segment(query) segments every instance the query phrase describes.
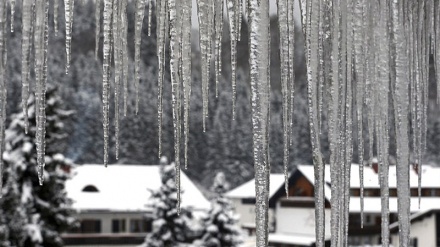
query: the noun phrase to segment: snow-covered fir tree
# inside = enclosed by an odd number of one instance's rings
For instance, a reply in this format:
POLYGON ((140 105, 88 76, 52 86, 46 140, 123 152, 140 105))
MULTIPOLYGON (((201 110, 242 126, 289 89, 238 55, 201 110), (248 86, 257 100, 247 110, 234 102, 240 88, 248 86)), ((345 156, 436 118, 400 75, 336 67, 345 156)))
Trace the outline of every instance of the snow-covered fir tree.
POLYGON ((2 196, 0 203, 0 240, 2 246, 41 246, 50 247, 63 245, 60 234, 74 225, 76 221, 72 215, 71 200, 67 197, 65 189, 65 181, 71 177, 70 170, 73 164, 62 155, 64 140, 67 135, 63 122, 73 113, 64 109, 61 99, 56 93, 56 88, 50 88, 46 94, 46 151, 44 173, 44 184, 40 187, 37 172, 37 159, 35 143, 36 122, 35 115, 35 103, 33 99, 30 100, 28 113, 29 119, 29 129, 25 134, 25 118, 23 113, 13 114, 10 123, 5 133, 5 150, 3 154, 4 170, 2 196))
POLYGON ((205 220, 205 232, 203 238, 195 245, 206 247, 234 247, 239 246, 242 242, 241 232, 238 223, 238 216, 235 212, 230 200, 223 195, 229 190, 229 185, 225 177, 224 173, 220 172, 216 175, 211 191, 216 195, 212 202, 212 206, 205 220))
POLYGON ((151 191, 151 198, 148 206, 153 210, 146 217, 152 220, 152 232, 148 234, 143 245, 146 247, 170 247, 187 246, 200 237, 202 232, 197 221, 193 216, 191 210, 183 207, 180 210, 180 214, 178 214, 178 205, 177 190, 175 184, 175 170, 174 163, 169 164, 166 158, 162 157, 160 161, 160 171, 162 186, 156 191, 151 191))

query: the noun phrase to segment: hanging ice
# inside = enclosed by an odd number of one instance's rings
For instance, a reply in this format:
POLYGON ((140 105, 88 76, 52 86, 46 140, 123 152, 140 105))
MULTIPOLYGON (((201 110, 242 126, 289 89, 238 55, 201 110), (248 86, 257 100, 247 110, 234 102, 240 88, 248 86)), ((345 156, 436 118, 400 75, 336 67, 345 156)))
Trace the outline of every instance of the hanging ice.
MULTIPOLYGON (((1 1, 0 4, 0 153, 3 153, 5 129, 6 111, 6 73, 5 68, 6 70, 7 45, 6 47, 7 41, 6 33, 7 25, 7 14, 6 1, 1 1)), ((2 188, 3 172, 3 159, 0 159, 0 188, 2 188)))
POLYGON ((65 21, 66 31, 66 75, 68 72, 70 67, 71 53, 71 46, 72 34, 73 18, 74 0, 64 0, 65 13, 65 17, 66 23, 65 21))
MULTIPOLYGON (((139 92, 140 70, 140 51, 141 39, 145 7, 145 0, 137 0, 136 3, 135 29, 135 77, 136 99, 136 114, 138 113, 139 109, 139 92)), ((149 20, 151 16, 149 13, 149 20)), ((148 4, 151 5, 151 3, 148 4)))
POLYGON ((111 71, 110 64, 111 58, 110 60, 111 42, 111 24, 113 11, 112 0, 104 0, 103 28, 104 39, 103 44, 103 92, 102 99, 103 119, 104 141, 104 165, 107 166, 108 162, 108 152, 109 130, 109 109, 110 79, 111 71))
POLYGON ((264 247, 268 245, 268 206, 269 179, 270 167, 268 153, 269 101, 270 86, 269 75, 269 29, 270 25, 268 12, 269 4, 269 0, 249 0, 249 18, 248 16, 250 31, 250 57, 249 61, 250 65, 250 75, 252 98, 251 102, 252 108, 253 147, 255 174, 256 206, 256 247, 264 247))
POLYGON ((100 22, 101 18, 101 0, 96 0, 95 5, 95 44, 95 58, 98 59, 98 55, 99 45, 101 27, 100 22))
POLYGON ((16 1, 14 0, 10 0, 10 6, 11 10, 10 15, 11 19, 10 21, 11 27, 10 25, 11 31, 12 32, 14 32, 14 28, 15 14, 15 9, 16 1))
POLYGON ((33 6, 32 1, 23 1, 22 28, 22 67, 21 71, 22 85, 22 105, 24 117, 25 132, 27 133, 29 128, 28 115, 28 106, 30 78, 30 69, 31 47, 32 49, 31 42, 33 40, 32 33, 32 26, 33 22, 32 20, 33 14, 32 10, 33 6))
POLYGON ((45 96, 46 90, 47 68, 47 53, 48 31, 48 2, 45 0, 36 2, 35 7, 35 21, 34 38, 35 60, 35 69, 36 85, 35 94, 36 136, 37 158, 37 168, 40 186, 42 185, 44 177, 43 177, 45 150, 45 121, 46 123, 45 114, 45 96))

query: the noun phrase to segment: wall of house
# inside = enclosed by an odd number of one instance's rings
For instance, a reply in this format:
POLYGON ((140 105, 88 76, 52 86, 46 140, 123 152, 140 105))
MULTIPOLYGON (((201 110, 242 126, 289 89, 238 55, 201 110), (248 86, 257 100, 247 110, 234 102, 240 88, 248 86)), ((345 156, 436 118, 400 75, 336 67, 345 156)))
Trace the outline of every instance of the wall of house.
POLYGON ((130 232, 130 221, 135 219, 140 220, 144 218, 145 212, 136 212, 132 213, 126 212, 98 212, 100 213, 92 212, 82 212, 77 215, 77 218, 79 221, 84 220, 100 220, 101 222, 101 233, 105 234, 106 233, 112 233, 112 220, 117 219, 125 219, 125 231, 121 231, 124 232, 130 232))
MULTIPOLYGON (((410 232, 411 239, 417 239, 417 247, 436 247, 436 229, 435 214, 431 214, 431 215, 425 218, 416 221, 411 223, 411 227, 410 232)), ((399 246, 399 242, 398 233, 394 233, 396 234, 392 234, 392 246, 399 246)))
MULTIPOLYGON (((282 207, 278 202, 276 212, 276 233, 292 234, 315 235, 315 211, 314 207, 282 207)), ((330 209, 325 209, 325 231, 326 237, 330 237, 330 209)))
MULTIPOLYGON (((255 204, 244 204, 242 203, 242 199, 238 198, 232 198, 231 201, 232 201, 235 208, 236 212, 240 217, 239 221, 239 225, 244 228, 248 228, 252 227, 255 228, 255 204)), ((273 209, 269 209, 269 226, 273 226, 275 217, 273 209)))

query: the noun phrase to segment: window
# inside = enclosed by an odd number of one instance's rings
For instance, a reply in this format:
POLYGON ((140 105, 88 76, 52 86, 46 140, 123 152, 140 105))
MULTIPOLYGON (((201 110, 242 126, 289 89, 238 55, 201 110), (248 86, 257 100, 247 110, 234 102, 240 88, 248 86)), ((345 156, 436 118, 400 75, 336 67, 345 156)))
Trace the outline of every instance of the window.
POLYGON ((244 198, 241 200, 242 204, 255 204, 256 202, 255 198, 244 198))
POLYGON ((125 232, 126 230, 126 220, 124 219, 113 219, 112 222, 112 232, 114 233, 125 232))
POLYGON ((152 227, 151 225, 151 221, 149 221, 142 219, 131 219, 130 222, 130 232, 135 233, 137 233, 150 232, 152 227))
POLYGON ((85 192, 99 192, 99 190, 93 185, 88 185, 84 187, 82 191, 85 192))
POLYGON ((100 233, 101 231, 101 221, 96 219, 85 219, 81 221, 81 233, 100 233))

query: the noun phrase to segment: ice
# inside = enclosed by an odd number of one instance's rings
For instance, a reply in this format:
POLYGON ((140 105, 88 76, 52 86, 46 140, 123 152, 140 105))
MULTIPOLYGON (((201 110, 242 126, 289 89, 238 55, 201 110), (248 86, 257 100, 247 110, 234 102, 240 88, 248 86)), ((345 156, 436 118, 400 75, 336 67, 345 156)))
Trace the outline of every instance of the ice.
POLYGON ((268 35, 269 29, 269 0, 249 0, 249 4, 250 50, 250 69, 251 93, 253 140, 253 149, 255 173, 256 207, 256 243, 257 247, 263 247, 268 245, 268 200, 270 167, 268 154, 269 98, 270 89, 269 74, 269 51, 268 49, 270 40, 268 35))
POLYGON ((72 34, 74 7, 74 0, 64 0, 65 13, 65 17, 66 23, 65 21, 66 31, 66 74, 69 72, 71 56, 71 48, 72 34))
POLYGON ((31 43, 33 39, 32 34, 32 30, 33 20, 32 22, 33 15, 32 13, 33 9, 32 5, 33 5, 31 1, 23 1, 22 28, 22 65, 21 63, 22 68, 21 72, 22 82, 22 102, 21 102, 23 110, 24 117, 25 131, 27 133, 29 128, 28 115, 28 105, 30 81, 30 69, 31 47, 32 49, 31 43))
MULTIPOLYGON (((137 0, 136 3, 135 29, 135 77, 136 99, 136 111, 135 109, 136 114, 138 113, 139 109, 139 91, 140 71, 140 64, 141 60, 140 55, 140 49, 142 33, 143 22, 144 18, 145 4, 145 0, 137 0)), ((149 13, 149 21, 151 17, 149 13)), ((151 5, 151 3, 148 4, 151 5)))
POLYGON ((108 153, 109 131, 109 106, 110 84, 110 80, 111 70, 110 66, 111 58, 110 60, 111 42, 111 38, 112 32, 111 27, 112 17, 113 11, 112 0, 104 0, 103 28, 103 33, 104 37, 103 44, 103 93, 102 98, 103 120, 104 142, 104 165, 107 166, 108 164, 108 153))
POLYGON ((233 119, 235 119, 235 112, 236 90, 236 67, 237 67, 236 63, 237 59, 236 56, 237 50, 236 52, 238 33, 237 27, 238 25, 238 20, 237 22, 238 16, 238 10, 239 6, 238 1, 240 0, 227 0, 228 12, 230 32, 231 54, 231 73, 232 95, 232 103, 233 115, 233 119))
POLYGON ((100 37, 101 25, 100 26, 101 14, 101 0, 96 0, 95 5, 95 44, 95 58, 98 59, 98 54, 100 37))
MULTIPOLYGON (((0 4, 0 91, 0 149, 0 153, 3 153, 4 149, 5 130, 6 110, 6 75, 5 71, 6 63, 7 45, 6 47, 7 41, 6 33, 7 25, 7 20, 6 1, 2 1, 0 4)), ((3 179, 3 159, 0 159, 0 178, 3 179)), ((0 188, 2 188, 3 181, 0 181, 0 188)))
POLYGON ((394 38, 393 42, 396 48, 395 53, 395 65, 396 71, 395 90, 393 99, 395 106, 394 112, 396 121, 397 166, 397 184, 399 220, 399 246, 409 246, 410 242, 410 196, 409 173, 410 166, 409 161, 409 148, 408 125, 409 95, 407 83, 409 79, 408 68, 409 66, 407 48, 407 39, 405 39, 405 29, 404 25, 408 22, 403 18, 407 13, 407 6, 398 0, 394 0, 392 4, 392 18, 394 38))
POLYGON ((183 118, 184 130, 184 158, 185 168, 189 167, 188 166, 188 153, 189 131, 189 122, 190 104, 191 92, 192 78, 191 65, 192 67, 191 58, 191 22, 192 0, 184 0, 182 3, 182 15, 181 19, 182 27, 181 33, 182 37, 181 36, 182 43, 181 47, 182 51, 182 56, 181 69, 182 73, 183 95, 184 119, 183 118))
POLYGON ((14 28, 15 16, 15 9, 16 1, 14 0, 10 0, 10 6, 11 10, 10 15, 10 26, 11 32, 14 32, 14 28))
POLYGON ((35 3, 35 27, 34 31, 35 67, 36 87, 35 91, 36 99, 36 136, 37 158, 37 169, 40 186, 43 182, 43 174, 45 162, 44 160, 45 154, 45 125, 46 121, 45 104, 46 83, 47 75, 47 53, 48 31, 48 1, 40 1, 35 3))
POLYGON ((176 0, 168 0, 168 8, 170 12, 169 18, 170 34, 170 72, 171 76, 172 96, 172 105, 174 136, 175 165, 175 179, 177 191, 177 205, 178 215, 180 212, 180 199, 181 195, 180 178, 180 156, 181 122, 181 118, 180 109, 181 105, 180 86, 181 82, 179 80, 178 74, 179 44, 179 40, 178 34, 180 33, 179 26, 179 21, 180 13, 178 12, 179 8, 176 0))
POLYGON ((58 17, 59 5, 59 1, 57 0, 54 1, 53 12, 53 21, 55 36, 59 35, 58 34, 58 17))

